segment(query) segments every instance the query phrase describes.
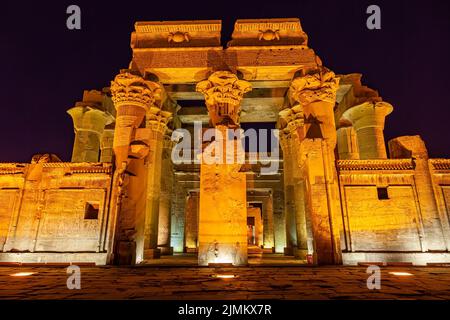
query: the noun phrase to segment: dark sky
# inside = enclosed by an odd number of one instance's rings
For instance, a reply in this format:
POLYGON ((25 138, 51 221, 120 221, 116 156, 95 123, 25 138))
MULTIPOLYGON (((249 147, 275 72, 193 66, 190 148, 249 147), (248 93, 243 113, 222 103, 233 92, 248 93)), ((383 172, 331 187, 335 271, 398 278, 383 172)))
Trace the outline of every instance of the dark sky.
POLYGON ((309 44, 322 59, 325 65, 338 73, 361 72, 366 85, 379 90, 384 99, 394 105, 395 111, 387 120, 385 133, 387 139, 402 135, 420 134, 426 142, 432 157, 450 157, 450 97, 450 0, 410 1, 351 0, 343 1, 298 0, 290 2, 277 1, 209 1, 203 3, 191 0, 180 3, 172 1, 19 1, 5 0, 0 6, 0 54, 2 65, 0 93, 1 112, 0 121, 0 162, 29 162, 33 153, 54 152, 66 161, 70 160, 73 138, 72 121, 65 111, 80 100, 84 89, 95 89, 107 86, 120 69, 127 67, 131 57, 130 38, 134 22, 140 20, 223 19, 223 43, 227 40, 232 31, 234 20, 244 18, 299 17, 310 40, 309 44), (66 8, 71 4, 80 5, 82 13, 82 31, 71 31, 66 28, 66 8), (382 12, 382 30, 371 31, 366 28, 366 7, 371 4, 380 5, 382 12))

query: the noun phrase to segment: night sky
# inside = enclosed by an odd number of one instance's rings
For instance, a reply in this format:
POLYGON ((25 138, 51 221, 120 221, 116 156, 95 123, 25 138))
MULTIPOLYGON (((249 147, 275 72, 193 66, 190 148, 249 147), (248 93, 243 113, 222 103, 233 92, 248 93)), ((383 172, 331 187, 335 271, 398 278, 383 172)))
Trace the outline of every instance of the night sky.
POLYGON ((70 161, 73 138, 72 120, 65 111, 80 100, 84 89, 99 89, 108 85, 120 69, 127 67, 131 58, 130 37, 135 21, 215 19, 223 19, 223 45, 229 40, 235 19, 242 18, 300 17, 303 28, 309 37, 309 44, 321 58, 325 65, 337 73, 363 73, 363 83, 378 90, 384 99, 394 105, 394 113, 387 117, 385 135, 387 140, 400 135, 420 134, 425 141, 432 157, 450 157, 450 61, 450 0, 409 1, 355 1, 309 1, 299 0, 290 2, 262 0, 258 2, 217 0, 203 3, 191 0, 179 3, 171 1, 16 1, 6 0, 0 4, 0 53, 2 68, 0 92, 1 113, 0 120, 0 162, 29 162, 33 154, 40 152, 53 152, 66 161, 70 161), (80 5, 82 14, 82 30, 74 31, 66 29, 66 7, 72 4, 80 5), (382 29, 373 31, 366 29, 366 8, 371 4, 380 5, 382 14, 382 29))

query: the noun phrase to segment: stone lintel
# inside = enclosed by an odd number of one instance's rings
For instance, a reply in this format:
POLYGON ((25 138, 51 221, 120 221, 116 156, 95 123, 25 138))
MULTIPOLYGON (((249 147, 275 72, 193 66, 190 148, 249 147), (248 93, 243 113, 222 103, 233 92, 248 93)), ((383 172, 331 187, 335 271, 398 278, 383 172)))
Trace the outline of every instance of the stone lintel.
POLYGON ((131 44, 131 48, 169 48, 192 47, 201 47, 220 46, 221 30, 221 20, 196 20, 194 21, 157 21, 135 22, 135 32, 132 33, 131 44))
POLYGON ((312 49, 296 46, 282 46, 275 48, 271 46, 252 47, 232 47, 225 49, 220 47, 196 48, 141 48, 133 50, 133 68, 141 74, 151 73, 157 76, 160 82, 167 84, 195 83, 205 79, 213 72, 220 70, 230 70, 234 72, 240 71, 245 81, 290 81, 298 70, 317 68, 317 57, 312 49))
POLYGON ((308 38, 306 34, 302 29, 299 18, 282 18, 280 19, 238 19, 235 23, 234 30, 232 34, 232 39, 228 44, 229 47, 236 46, 265 46, 269 45, 273 46, 278 45, 302 45, 307 46, 307 42, 308 38))

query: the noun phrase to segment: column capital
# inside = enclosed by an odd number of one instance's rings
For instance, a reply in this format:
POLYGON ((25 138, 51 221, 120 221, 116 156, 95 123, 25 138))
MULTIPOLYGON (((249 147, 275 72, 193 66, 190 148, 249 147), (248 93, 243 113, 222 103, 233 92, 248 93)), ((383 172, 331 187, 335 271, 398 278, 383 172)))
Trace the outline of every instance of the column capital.
POLYGON ((167 111, 164 111, 156 107, 150 107, 147 113, 146 114, 146 127, 151 129, 159 133, 164 134, 168 128, 167 126, 170 121, 172 118, 172 113, 167 111))
POLYGON ((94 131, 100 133, 102 133, 105 126, 114 122, 114 117, 110 114, 93 106, 83 103, 77 103, 75 106, 66 111, 72 117, 75 130, 83 130, 94 131))
POLYGON ((299 105, 295 105, 294 107, 285 109, 279 112, 278 127, 280 131, 280 143, 283 150, 285 150, 288 142, 291 139, 296 139, 297 141, 301 138, 303 138, 299 130, 304 130, 304 115, 302 107, 299 105))
POLYGON ((347 120, 349 120, 357 131, 364 128, 369 127, 379 127, 384 128, 385 118, 388 115, 393 111, 393 106, 386 102, 374 102, 368 101, 353 107, 345 111, 342 117, 347 120))
POLYGON ((205 95, 205 102, 213 125, 222 124, 234 126, 239 126, 240 105, 244 94, 252 90, 251 84, 248 82, 243 80, 239 80, 236 75, 228 71, 218 71, 210 75, 208 79, 198 83, 195 90, 205 95))
POLYGON ((115 78, 111 83, 111 87, 112 99, 116 108, 116 109, 123 105, 133 105, 141 107, 146 110, 155 104, 155 102, 161 98, 162 86, 158 83, 146 80, 139 76, 131 73, 127 71, 123 71, 115 77, 115 78))
POLYGON ((322 68, 313 74, 309 74, 295 78, 292 81, 288 93, 289 98, 293 104, 307 105, 314 102, 322 101, 334 104, 336 100, 336 95, 339 84, 339 78, 336 77, 334 73, 326 68, 322 68))
POLYGON ((278 126, 280 130, 285 131, 292 131, 292 129, 296 129, 302 127, 304 124, 304 116, 303 109, 300 105, 296 105, 290 108, 287 108, 279 112, 278 126))
POLYGON ((360 158, 363 159, 386 159, 387 157, 383 132, 386 116, 393 111, 393 107, 389 103, 383 102, 366 102, 353 107, 345 111, 342 116, 345 119, 349 120, 352 124, 356 131, 359 148, 360 158))

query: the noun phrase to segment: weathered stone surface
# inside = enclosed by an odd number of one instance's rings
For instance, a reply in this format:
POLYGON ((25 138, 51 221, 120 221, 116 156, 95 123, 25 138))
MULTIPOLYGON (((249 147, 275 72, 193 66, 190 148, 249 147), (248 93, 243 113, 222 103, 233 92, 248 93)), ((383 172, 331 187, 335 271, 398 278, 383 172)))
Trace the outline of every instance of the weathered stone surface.
MULTIPOLYGON (((111 250, 110 243, 106 241, 113 225, 108 219, 108 204, 112 168, 110 164, 46 162, 40 162, 20 166, 21 173, 12 176, 0 174, 0 247, 4 253, 0 253, 0 261, 44 261, 61 260, 53 255, 47 255, 46 252, 73 253, 71 252, 90 253, 85 255, 81 254, 76 257, 81 262, 95 262, 106 263, 104 252, 111 250), (36 258, 27 253, 31 252, 36 254, 36 258), (12 256, 7 252, 16 252, 12 256), (7 185, 9 189, 2 189, 7 185), (97 252, 99 257, 94 257, 97 252)), ((4 168, 12 165, 0 164, 0 172, 4 168)))
MULTIPOLYGON (((208 164, 202 160, 200 175, 200 193, 199 226, 198 240, 199 244, 198 255, 199 265, 207 265, 211 263, 231 263, 236 266, 247 265, 247 216, 246 193, 246 174, 239 171, 242 165, 238 163, 227 164, 222 157, 217 164, 208 164)), ((220 135, 216 135, 216 143, 221 144, 224 150, 229 149, 228 138, 223 134, 227 128, 220 126, 216 129, 220 135)), ((240 149, 239 144, 234 143, 230 145, 235 151, 240 149)))

